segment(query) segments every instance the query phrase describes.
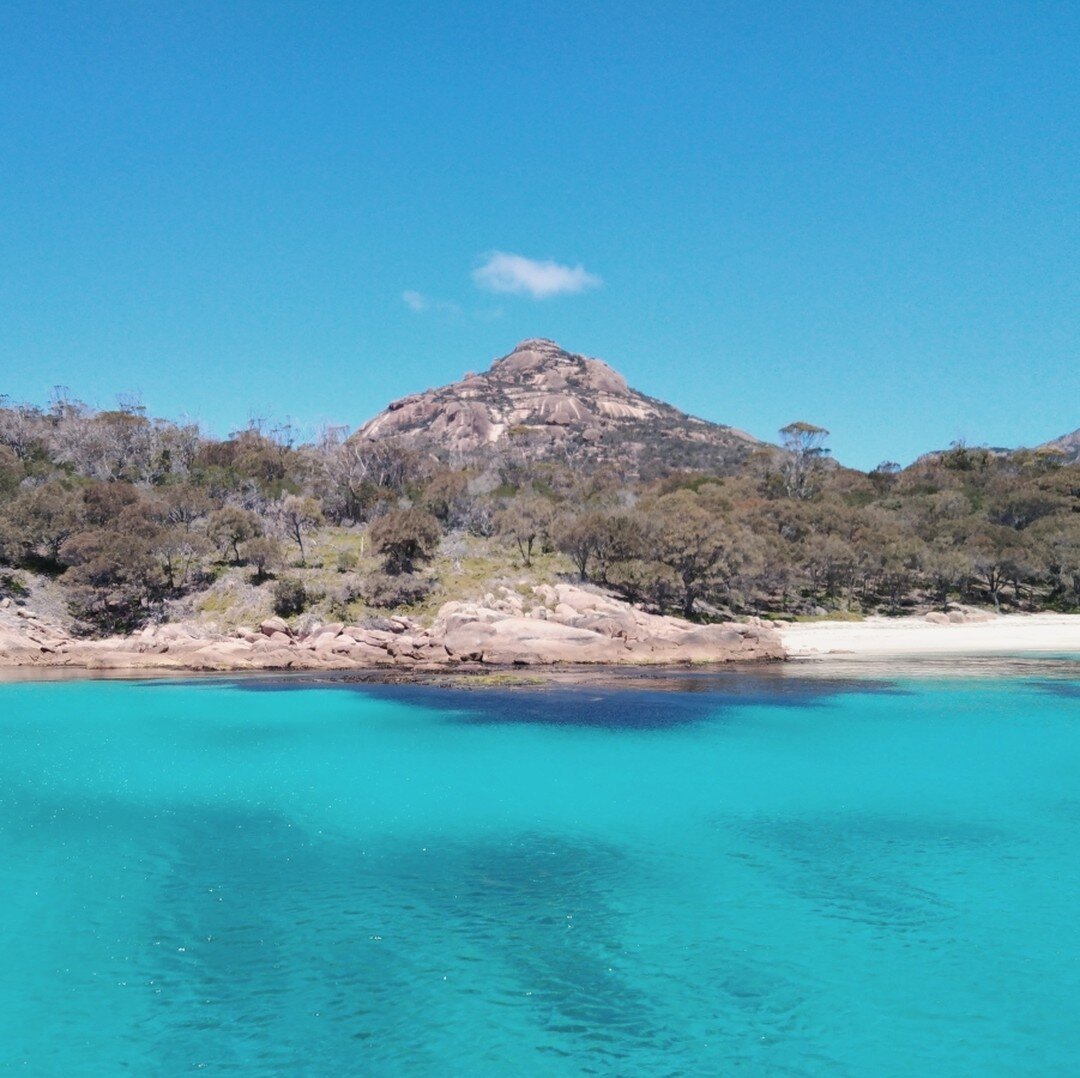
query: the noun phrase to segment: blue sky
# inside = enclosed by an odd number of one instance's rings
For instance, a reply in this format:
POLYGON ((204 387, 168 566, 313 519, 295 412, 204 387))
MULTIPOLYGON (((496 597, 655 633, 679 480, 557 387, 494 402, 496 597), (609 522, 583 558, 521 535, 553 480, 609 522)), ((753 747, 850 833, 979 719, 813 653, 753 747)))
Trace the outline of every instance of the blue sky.
POLYGON ((863 468, 963 439, 973 443, 1032 444, 1080 427, 1080 6, 1068 3, 644 4, 39 3, 0 8, 0 394, 44 403, 56 383, 96 405, 111 406, 117 393, 138 394, 153 413, 196 418, 219 435, 257 415, 310 428, 326 422, 358 425, 394 397, 455 379, 535 335, 610 361, 639 389, 767 438, 794 418, 828 426, 837 458, 863 468))

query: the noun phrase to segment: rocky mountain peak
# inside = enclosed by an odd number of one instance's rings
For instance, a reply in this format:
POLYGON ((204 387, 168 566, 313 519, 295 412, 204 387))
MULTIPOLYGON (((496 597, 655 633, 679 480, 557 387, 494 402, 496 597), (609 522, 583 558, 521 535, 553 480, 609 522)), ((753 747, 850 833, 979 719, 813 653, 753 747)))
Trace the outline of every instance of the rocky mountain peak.
POLYGON ((607 464, 637 474, 688 467, 705 467, 726 470, 741 461, 759 442, 738 430, 688 416, 672 406, 632 389, 623 376, 602 360, 567 351, 551 339, 535 338, 522 341, 510 352, 494 361, 486 372, 468 374, 456 383, 400 399, 363 426, 354 437, 367 441, 393 437, 460 463, 480 455, 496 455, 503 448, 527 449, 531 457, 575 455, 584 464, 607 464))
POLYGON ((531 338, 519 342, 510 353, 493 361, 491 370, 502 368, 514 369, 542 366, 557 366, 573 359, 571 355, 554 341, 546 338, 531 338))
POLYGON ((508 354, 494 361, 488 373, 492 378, 530 384, 553 391, 565 390, 572 386, 585 392, 606 393, 627 396, 631 393, 625 379, 612 368, 601 360, 570 353, 551 340, 538 338, 522 341, 508 354))

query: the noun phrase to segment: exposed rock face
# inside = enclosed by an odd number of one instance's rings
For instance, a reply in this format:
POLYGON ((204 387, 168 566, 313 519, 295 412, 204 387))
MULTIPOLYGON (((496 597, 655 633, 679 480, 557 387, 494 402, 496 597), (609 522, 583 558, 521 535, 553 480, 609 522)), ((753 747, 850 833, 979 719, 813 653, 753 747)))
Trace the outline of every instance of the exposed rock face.
POLYGON ((1080 462, 1080 429, 1053 440, 1039 447, 1041 449, 1055 450, 1063 454, 1069 462, 1080 462))
POLYGON ((626 474, 652 474, 680 468, 708 468, 723 471, 735 469, 753 449, 765 444, 734 428, 704 421, 630 388, 622 376, 601 360, 569 353, 548 339, 525 340, 483 374, 468 374, 460 382, 400 399, 364 425, 353 437, 363 440, 396 438, 457 463, 519 447, 535 459, 555 454, 586 464, 611 464, 626 474))
POLYGON ((202 670, 355 669, 385 666, 434 671, 474 663, 496 665, 712 663, 782 659, 785 654, 776 631, 757 622, 698 626, 677 618, 647 614, 608 595, 565 584, 535 587, 528 597, 504 587, 480 603, 445 603, 430 628, 398 616, 389 620, 390 629, 314 624, 302 635, 281 619, 267 619, 257 632, 241 627, 229 638, 185 623, 149 627, 131 636, 92 641, 76 640, 32 615, 0 620, 0 666, 48 666, 99 670, 148 669, 202 670))

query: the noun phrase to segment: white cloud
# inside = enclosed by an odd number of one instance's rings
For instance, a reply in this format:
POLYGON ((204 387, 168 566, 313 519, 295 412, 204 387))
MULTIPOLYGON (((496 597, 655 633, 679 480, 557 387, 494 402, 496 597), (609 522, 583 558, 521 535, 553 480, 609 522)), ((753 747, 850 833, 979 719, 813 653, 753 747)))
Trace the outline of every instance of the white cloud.
POLYGON ((452 316, 459 316, 463 314, 463 309, 459 304, 438 298, 413 290, 406 290, 401 297, 403 302, 414 312, 421 313, 434 312, 440 314, 452 316))
POLYGON ((562 294, 574 294, 598 287, 602 284, 601 278, 587 271, 581 265, 570 267, 550 260, 538 261, 517 254, 495 251, 488 255, 485 262, 472 273, 473 280, 479 287, 498 293, 523 294, 539 300, 562 294))

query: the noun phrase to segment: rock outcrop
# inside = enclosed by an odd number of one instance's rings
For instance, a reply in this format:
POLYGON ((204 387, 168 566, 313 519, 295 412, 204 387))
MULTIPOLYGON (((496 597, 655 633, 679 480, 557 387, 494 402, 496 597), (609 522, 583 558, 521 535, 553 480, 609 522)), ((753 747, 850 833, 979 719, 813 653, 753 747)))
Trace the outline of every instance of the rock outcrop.
POLYGON ((525 340, 481 374, 470 373, 456 383, 400 399, 365 424, 353 437, 363 442, 392 438, 459 464, 505 451, 520 451, 535 459, 555 455, 586 465, 608 464, 625 474, 650 475, 686 468, 733 472, 761 442, 740 430, 689 416, 670 405, 631 389, 622 375, 600 360, 570 353, 548 339, 525 340))
POLYGON ((428 672, 478 663, 493 666, 573 664, 675 664, 778 660, 785 656, 777 633, 759 622, 697 625, 679 619, 649 614, 602 593, 564 584, 532 588, 526 595, 505 587, 478 603, 454 602, 445 604, 429 627, 403 617, 388 618, 385 628, 315 623, 301 634, 281 618, 266 619, 257 629, 242 627, 229 637, 186 623, 150 626, 131 636, 89 641, 74 639, 26 611, 0 621, 0 666, 70 667, 92 670, 167 669, 182 671, 314 670, 396 667, 428 672))
POLYGON ((1076 430, 1046 443, 1038 448, 1062 454, 1063 459, 1069 462, 1080 462, 1080 429, 1076 430))

